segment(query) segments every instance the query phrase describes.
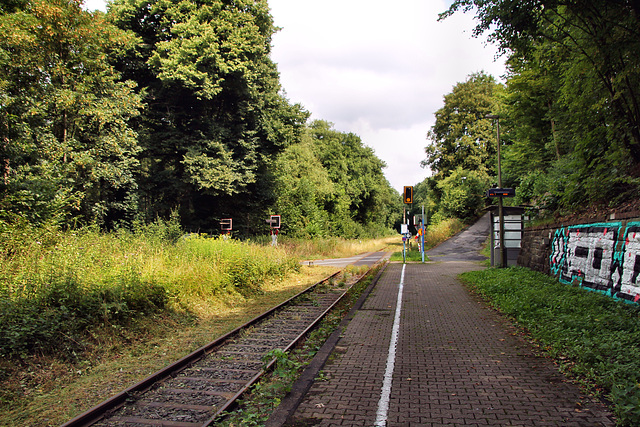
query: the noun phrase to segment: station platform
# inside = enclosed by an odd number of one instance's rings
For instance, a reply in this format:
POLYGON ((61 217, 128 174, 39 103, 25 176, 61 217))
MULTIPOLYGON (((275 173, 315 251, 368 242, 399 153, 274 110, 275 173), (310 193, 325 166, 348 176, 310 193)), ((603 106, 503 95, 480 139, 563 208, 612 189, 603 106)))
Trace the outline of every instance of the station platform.
POLYGON ((467 291, 456 278, 461 272, 482 268, 476 261, 445 261, 413 264, 390 263, 375 286, 339 335, 326 360, 311 373, 307 385, 300 388, 274 412, 266 425, 305 426, 614 426, 614 418, 605 405, 581 393, 578 386, 568 381, 550 360, 537 355, 532 348, 503 317, 467 291))

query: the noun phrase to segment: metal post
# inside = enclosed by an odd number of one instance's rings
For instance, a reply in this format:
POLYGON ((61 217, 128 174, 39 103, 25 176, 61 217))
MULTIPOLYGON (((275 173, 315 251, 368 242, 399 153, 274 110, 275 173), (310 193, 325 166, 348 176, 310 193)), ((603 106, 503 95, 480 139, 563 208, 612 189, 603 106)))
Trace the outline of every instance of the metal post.
MULTIPOLYGON (((505 228, 504 219, 503 202, 503 198, 501 195, 498 200, 499 204, 499 222, 500 228, 499 233, 501 251, 501 267, 508 267, 507 253, 505 243, 505 228)), ((497 127, 497 145, 498 167, 498 184, 499 188, 503 188, 502 184, 501 173, 501 152, 500 133, 499 118, 496 119, 497 127)))
MULTIPOLYGON (((508 263, 507 260, 507 253, 505 245, 504 232, 505 234, 504 225, 503 196, 498 196, 499 232, 499 239, 501 259, 500 262, 500 267, 506 267, 508 263)), ((498 183, 498 187, 502 189, 501 168, 501 151, 500 136, 499 115, 486 115, 485 118, 494 119, 496 120, 497 130, 497 137, 498 183)))
MULTIPOLYGON (((403 229, 402 236, 403 248, 402 252, 403 258, 403 264, 406 263, 406 231, 405 233, 403 229)), ((404 223, 403 226, 406 230, 407 226, 406 223, 405 225, 404 223)))
POLYGON ((425 224, 424 205, 422 205, 422 221, 421 228, 422 226, 421 241, 421 259, 423 264, 425 261, 425 249, 424 245, 425 241, 425 237, 426 229, 425 224))

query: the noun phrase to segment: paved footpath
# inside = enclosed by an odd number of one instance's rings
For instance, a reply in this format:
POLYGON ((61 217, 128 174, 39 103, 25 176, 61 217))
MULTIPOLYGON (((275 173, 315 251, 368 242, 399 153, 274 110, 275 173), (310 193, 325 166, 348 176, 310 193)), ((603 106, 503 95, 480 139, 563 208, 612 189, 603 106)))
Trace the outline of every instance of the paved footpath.
POLYGON ((604 405, 582 394, 577 386, 567 381, 549 360, 535 355, 527 342, 521 339, 508 322, 469 293, 455 277, 465 271, 481 268, 477 263, 465 261, 449 261, 421 264, 390 264, 369 296, 343 332, 328 361, 296 408, 289 413, 285 426, 431 426, 454 425, 533 426, 615 426, 611 414, 604 405))

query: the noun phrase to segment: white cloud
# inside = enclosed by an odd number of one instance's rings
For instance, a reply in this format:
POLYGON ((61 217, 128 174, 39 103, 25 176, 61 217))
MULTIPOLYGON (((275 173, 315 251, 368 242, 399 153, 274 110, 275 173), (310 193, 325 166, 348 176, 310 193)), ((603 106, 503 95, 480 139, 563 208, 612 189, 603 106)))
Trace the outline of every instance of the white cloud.
POLYGON ((91 11, 96 10, 100 10, 104 12, 106 12, 106 1, 104 0, 84 0, 84 8, 91 11))
POLYGON ((338 130, 356 133, 389 165, 385 173, 394 188, 400 190, 403 185, 413 185, 423 180, 428 172, 420 167, 427 141, 426 134, 433 124, 434 114, 442 105, 444 95, 450 92, 455 84, 465 80, 469 74, 483 70, 499 78, 504 72, 503 61, 494 62, 495 48, 486 45, 483 40, 470 37, 475 23, 470 15, 455 15, 441 22, 437 21, 438 15, 449 7, 442 1, 408 0, 392 3, 375 0, 269 0, 274 21, 282 30, 274 36, 272 57, 279 67, 282 84, 291 102, 299 102, 317 118, 333 122, 338 130))

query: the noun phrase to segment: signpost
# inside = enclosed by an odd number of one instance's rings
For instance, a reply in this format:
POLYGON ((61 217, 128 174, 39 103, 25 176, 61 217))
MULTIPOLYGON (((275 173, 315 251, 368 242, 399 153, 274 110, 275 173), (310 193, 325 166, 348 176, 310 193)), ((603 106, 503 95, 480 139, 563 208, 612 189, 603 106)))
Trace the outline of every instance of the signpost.
POLYGON ((223 238, 226 240, 229 236, 231 234, 233 221, 232 218, 225 218, 220 220, 220 228, 223 233, 223 238))
POLYGON ((281 216, 279 215, 270 215, 270 218, 266 221, 270 226, 270 232, 272 240, 272 246, 277 246, 277 240, 278 230, 280 229, 281 225, 281 216))

